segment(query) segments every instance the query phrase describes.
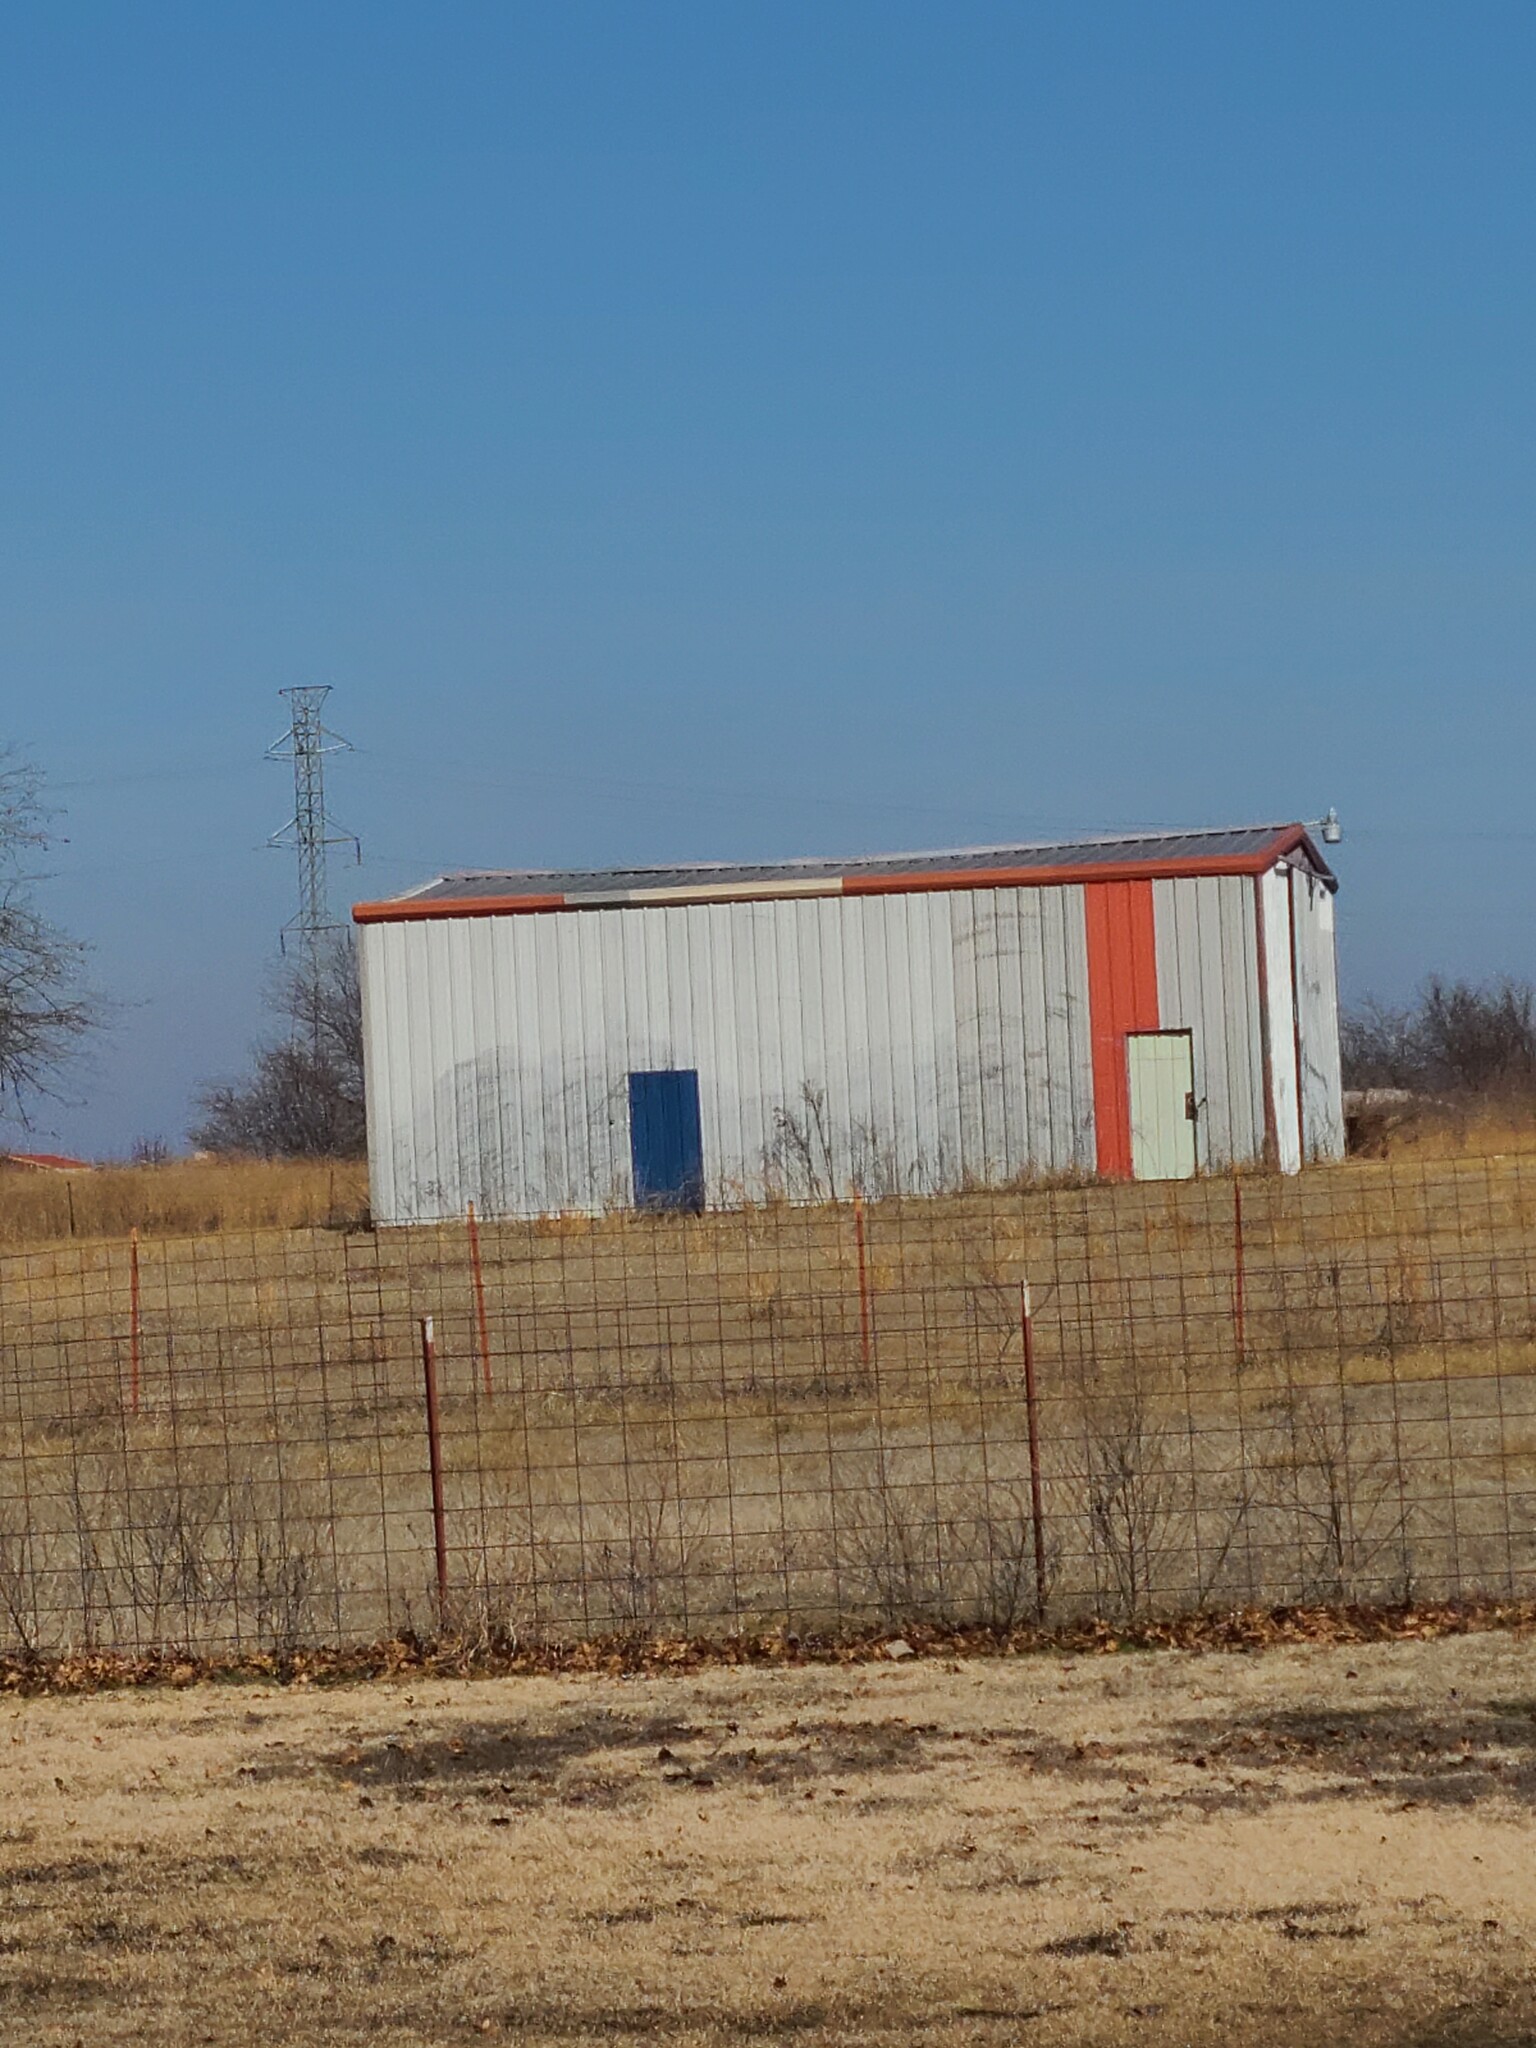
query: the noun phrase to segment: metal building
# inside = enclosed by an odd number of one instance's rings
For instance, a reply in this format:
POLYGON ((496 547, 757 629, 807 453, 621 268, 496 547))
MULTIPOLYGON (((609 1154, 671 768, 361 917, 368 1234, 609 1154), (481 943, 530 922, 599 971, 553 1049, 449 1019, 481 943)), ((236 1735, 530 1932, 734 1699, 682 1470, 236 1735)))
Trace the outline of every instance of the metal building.
POLYGON ((456 874, 354 911, 362 961, 372 1202, 377 1219, 390 1224, 460 1215, 470 1200, 487 1216, 653 1204, 688 1208, 782 1195, 930 1192, 1068 1171, 1167 1179, 1236 1163, 1268 1161, 1287 1171, 1343 1151, 1334 948, 1334 877, 1301 824, 854 860, 624 871, 456 874))

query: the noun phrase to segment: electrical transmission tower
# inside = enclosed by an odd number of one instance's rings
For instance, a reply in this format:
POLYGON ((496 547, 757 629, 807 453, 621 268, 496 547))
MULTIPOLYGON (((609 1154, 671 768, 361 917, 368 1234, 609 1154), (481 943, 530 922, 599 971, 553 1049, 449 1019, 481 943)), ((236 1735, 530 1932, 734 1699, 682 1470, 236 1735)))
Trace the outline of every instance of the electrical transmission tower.
POLYGON ((361 857, 357 837, 339 828, 326 811, 323 762, 326 755, 349 749, 349 742, 330 732, 322 723, 322 707, 331 690, 329 685, 288 688, 279 693, 291 703, 291 723, 286 733, 268 750, 267 759, 293 761, 295 804, 293 817, 268 841, 270 845, 297 849, 299 873, 299 909, 280 934, 285 953, 291 936, 300 952, 300 971, 315 989, 322 978, 325 941, 343 928, 331 915, 327 883, 327 850, 334 845, 351 845, 361 857))

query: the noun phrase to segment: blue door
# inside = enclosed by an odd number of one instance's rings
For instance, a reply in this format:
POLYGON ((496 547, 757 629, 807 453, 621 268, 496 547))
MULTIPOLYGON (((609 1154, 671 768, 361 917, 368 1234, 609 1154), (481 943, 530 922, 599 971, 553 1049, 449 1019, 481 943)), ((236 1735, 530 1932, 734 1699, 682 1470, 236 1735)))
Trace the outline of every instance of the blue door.
POLYGON ((704 1206, 704 1177, 698 1073, 694 1070, 636 1072, 628 1076, 634 1192, 637 1207, 700 1213, 704 1206))

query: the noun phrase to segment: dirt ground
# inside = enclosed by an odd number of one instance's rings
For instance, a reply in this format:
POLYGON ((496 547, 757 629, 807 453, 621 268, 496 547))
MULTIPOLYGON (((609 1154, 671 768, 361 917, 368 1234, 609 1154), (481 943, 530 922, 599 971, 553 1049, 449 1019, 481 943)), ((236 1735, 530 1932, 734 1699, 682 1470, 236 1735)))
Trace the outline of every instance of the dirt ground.
POLYGON ((251 1685, 9 1701, 0 1706, 0 2038, 37 2044, 408 2043, 760 2039, 956 2043, 1507 2043, 1536 2041, 1536 1639, 1492 1634, 1443 1641, 1205 1656, 1182 1653, 710 1672, 684 1677, 382 1683, 321 1692, 251 1685))

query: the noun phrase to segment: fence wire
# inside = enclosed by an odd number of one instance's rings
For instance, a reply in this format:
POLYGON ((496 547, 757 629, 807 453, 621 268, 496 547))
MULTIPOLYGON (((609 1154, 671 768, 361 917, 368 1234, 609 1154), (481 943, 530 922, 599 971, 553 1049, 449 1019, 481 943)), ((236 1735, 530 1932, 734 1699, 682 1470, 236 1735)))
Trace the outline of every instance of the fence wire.
POLYGON ((1014 1191, 725 1213, 461 1223, 372 1234, 311 1231, 73 1245, 0 1260, 0 1634, 11 1648, 277 1650, 414 1632, 531 1639, 627 1632, 844 1631, 927 1621, 987 1625, 1255 1604, 1536 1594, 1536 1160, 1513 1158, 1324 1168, 1300 1177, 1014 1191), (436 1426, 429 1430, 423 1323, 429 1318, 436 1426))

